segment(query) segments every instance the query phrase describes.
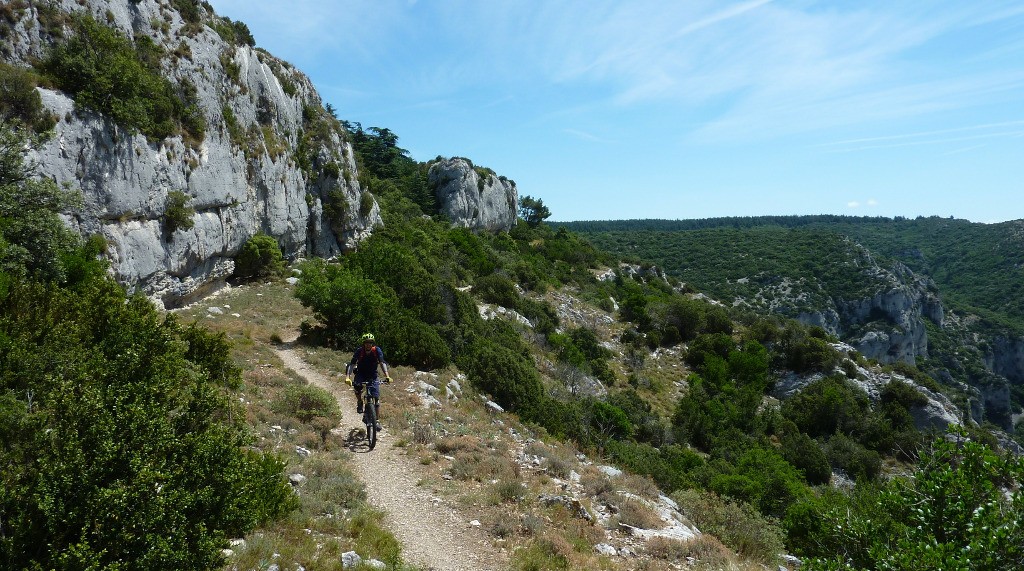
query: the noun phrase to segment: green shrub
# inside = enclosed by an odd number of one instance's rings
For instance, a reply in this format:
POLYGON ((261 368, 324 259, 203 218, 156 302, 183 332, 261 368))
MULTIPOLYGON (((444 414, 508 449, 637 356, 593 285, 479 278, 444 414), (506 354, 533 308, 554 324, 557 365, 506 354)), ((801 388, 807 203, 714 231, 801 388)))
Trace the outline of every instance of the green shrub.
POLYGON ((775 450, 768 447, 754 445, 737 452, 737 459, 733 467, 721 462, 717 467, 720 473, 711 475, 708 488, 719 494, 752 504, 763 514, 779 518, 783 517, 790 505, 807 495, 808 489, 798 471, 775 450))
POLYGON ((401 568, 402 564, 401 555, 401 542, 383 527, 384 513, 374 509, 364 504, 352 512, 345 528, 346 534, 354 540, 354 550, 366 559, 373 558, 379 559, 389 567, 395 569, 401 568))
POLYGON ((766 565, 776 565, 779 556, 784 550, 784 533, 777 520, 763 516, 749 504, 724 499, 711 492, 700 490, 689 489, 675 492, 670 496, 679 506, 682 513, 701 531, 715 536, 727 546, 744 556, 766 565))
POLYGON ((786 519, 800 554, 809 558, 807 569, 853 568, 858 569, 983 569, 992 571, 1019 568, 1024 558, 1024 545, 1020 540, 1024 531, 1024 502, 1019 494, 1007 495, 1006 488, 1017 490, 1024 479, 1024 459, 999 455, 985 445, 967 440, 951 442, 939 437, 920 458, 913 477, 896 477, 879 490, 859 485, 850 499, 829 497, 822 501, 809 503, 786 519))
POLYGON ((541 538, 536 540, 527 546, 517 549, 512 555, 511 568, 515 571, 554 571, 565 570, 569 568, 569 561, 550 540, 541 538))
POLYGON ((489 275, 478 277, 473 284, 473 292, 480 296, 485 302, 499 305, 511 309, 519 309, 522 297, 516 289, 515 284, 508 276, 495 273, 489 275))
POLYGON ((367 497, 365 486, 344 462, 335 458, 328 454, 314 454, 302 464, 303 473, 309 477, 302 486, 302 512, 310 518, 322 517, 327 514, 339 519, 343 517, 347 510, 358 507, 367 497))
POLYGON ((520 481, 516 479, 510 480, 501 480, 495 486, 494 490, 498 500, 501 503, 516 503, 522 501, 525 497, 527 490, 526 486, 520 481))
POLYGON ((528 413, 538 405, 544 395, 544 391, 531 359, 491 339, 476 336, 456 357, 456 364, 463 370, 478 389, 489 394, 502 406, 508 409, 528 413))
POLYGON ((874 480, 881 470, 881 457, 877 452, 866 449, 862 444, 841 433, 837 433, 827 440, 824 447, 826 456, 833 467, 843 470, 849 477, 858 480, 874 480))
POLYGON ((178 230, 189 230, 193 228, 195 224, 193 218, 195 212, 193 208, 186 206, 191 197, 180 191, 172 191, 168 193, 166 208, 164 216, 164 226, 166 231, 172 235, 178 230))
POLYGON ((827 456, 818 444, 804 433, 794 430, 784 434, 781 439, 782 447, 781 451, 784 458, 791 464, 803 472, 805 480, 811 485, 827 484, 830 480, 832 471, 827 456))
POLYGON ((0 459, 4 468, 0 496, 4 527, 0 558, 6 568, 71 569, 206 569, 220 565, 222 548, 227 538, 239 536, 295 507, 295 497, 283 475, 284 462, 247 447, 250 432, 230 387, 240 382, 224 339, 159 315, 150 302, 142 297, 127 298, 121 287, 102 276, 71 290, 22 283, 9 292, 0 311, 0 334, 6 346, 0 357, 0 459))
POLYGON ((715 355, 722 358, 727 358, 730 352, 734 350, 736 344, 729 335, 722 333, 704 334, 697 337, 689 346, 685 358, 687 363, 694 367, 702 366, 705 363, 707 355, 715 355))
POLYGON ((371 214, 375 201, 373 196, 369 191, 364 191, 360 197, 360 203, 359 210, 360 216, 365 218, 371 214))
POLYGON ((0 61, 0 121, 7 121, 16 120, 38 132, 43 132, 52 129, 57 119, 43 107, 41 97, 35 88, 37 83, 32 73, 0 61))
POLYGON ((836 350, 831 347, 826 340, 816 337, 809 336, 791 344, 785 348, 789 367, 793 370, 800 373, 817 372, 830 372, 839 364, 839 356, 836 350))
POLYGON ((704 464, 704 460, 696 453, 686 448, 674 445, 657 448, 648 444, 642 444, 625 440, 609 440, 605 446, 605 453, 619 465, 633 473, 650 476, 661 488, 670 491, 685 487, 693 483, 690 473, 704 464))
POLYGON ((225 17, 219 17, 212 20, 209 25, 225 42, 235 45, 240 45, 255 46, 255 40, 246 24, 240 21, 233 21, 229 18, 225 17))
POLYGON ((127 129, 140 132, 155 140, 161 140, 178 132, 187 132, 194 139, 201 140, 205 131, 205 120, 197 111, 194 92, 179 93, 180 89, 160 75, 161 49, 146 36, 140 36, 134 44, 114 29, 99 23, 87 16, 75 17, 73 28, 75 33, 71 40, 51 48, 40 68, 60 88, 73 96, 77 105, 100 112, 127 129))
POLYGON ((864 434, 863 428, 871 414, 870 403, 866 393, 842 377, 829 377, 814 382, 805 387, 801 392, 785 402, 782 407, 783 415, 794 422, 800 430, 814 438, 830 436, 838 431, 864 434))
POLYGON ((332 421, 336 424, 341 419, 341 411, 335 398, 327 391, 318 387, 306 385, 292 385, 287 388, 273 407, 275 411, 288 414, 297 418, 302 422, 309 424, 318 416, 332 421))
POLYGON ((285 263, 279 245, 273 237, 261 233, 253 236, 243 245, 235 260, 235 275, 243 278, 268 277, 282 274, 285 269, 285 263))

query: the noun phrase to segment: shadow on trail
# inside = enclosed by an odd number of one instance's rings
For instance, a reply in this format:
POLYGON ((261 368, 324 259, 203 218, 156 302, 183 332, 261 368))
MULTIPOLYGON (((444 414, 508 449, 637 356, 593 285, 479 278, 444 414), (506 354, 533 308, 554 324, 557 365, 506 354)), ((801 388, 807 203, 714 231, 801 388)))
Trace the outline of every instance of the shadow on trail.
POLYGON ((367 453, 371 452, 366 436, 365 430, 360 428, 351 428, 345 440, 345 444, 350 451, 354 453, 367 453))

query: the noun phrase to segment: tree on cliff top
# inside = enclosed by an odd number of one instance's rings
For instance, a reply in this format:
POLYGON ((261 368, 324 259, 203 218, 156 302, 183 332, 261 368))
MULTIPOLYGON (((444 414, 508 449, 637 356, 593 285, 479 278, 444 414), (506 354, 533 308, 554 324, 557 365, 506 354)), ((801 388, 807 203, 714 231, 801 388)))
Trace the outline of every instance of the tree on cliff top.
POLYGON ((519 212, 520 216, 531 226, 538 226, 545 220, 551 216, 551 212, 543 203, 542 199, 536 199, 531 196, 525 196, 520 199, 519 204, 520 208, 519 212))

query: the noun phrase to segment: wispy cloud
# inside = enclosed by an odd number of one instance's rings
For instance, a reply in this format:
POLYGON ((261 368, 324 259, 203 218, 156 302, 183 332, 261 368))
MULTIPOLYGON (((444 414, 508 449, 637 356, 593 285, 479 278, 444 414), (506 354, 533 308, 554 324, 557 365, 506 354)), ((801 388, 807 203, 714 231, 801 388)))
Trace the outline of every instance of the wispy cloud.
POLYGON ((312 58, 330 54, 338 68, 350 69, 354 85, 369 84, 368 73, 380 95, 406 102, 474 92, 482 102, 509 96, 523 102, 546 100, 597 120, 651 106, 671 111, 662 127, 686 129, 679 134, 699 142, 762 140, 850 126, 887 126, 893 121, 1024 99, 1024 44, 1013 30, 1024 26, 1024 11, 1016 1, 911 4, 874 0, 823 7, 801 2, 751 0, 725 4, 711 0, 666 3, 658 0, 571 0, 541 3, 459 0, 431 3, 402 0, 355 0, 341 4, 330 0, 297 0, 285 3, 266 0, 214 0, 214 5, 235 17, 258 18, 270 23, 277 40, 290 47, 286 58, 312 58), (943 51, 940 59, 923 58, 920 53, 936 45, 943 51))
POLYGON ((1016 138, 1024 136, 1024 129, 1016 130, 1002 130, 994 132, 950 137, 931 137, 915 138, 899 136, 889 137, 882 137, 870 139, 879 142, 850 144, 831 148, 826 151, 832 153, 841 153, 868 150, 933 145, 988 139, 1009 138, 1016 138))
POLYGON ((857 209, 865 206, 869 208, 873 208, 878 206, 879 204, 877 200, 872 198, 863 203, 859 201, 851 201, 847 202, 847 208, 853 209, 857 209))
POLYGON ((575 129, 566 128, 568 129, 563 129, 563 132, 579 139, 592 142, 605 143, 610 143, 611 141, 588 132, 575 129))

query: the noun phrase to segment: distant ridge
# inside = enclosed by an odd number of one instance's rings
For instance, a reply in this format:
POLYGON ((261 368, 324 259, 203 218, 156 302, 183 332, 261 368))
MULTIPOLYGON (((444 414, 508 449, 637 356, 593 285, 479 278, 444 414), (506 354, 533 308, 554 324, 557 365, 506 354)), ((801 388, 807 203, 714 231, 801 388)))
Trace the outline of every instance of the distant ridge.
POLYGON ((776 226, 789 228, 839 224, 892 224, 922 219, 939 220, 963 224, 981 224, 962 219, 943 218, 938 216, 925 217, 920 216, 915 219, 898 216, 894 218, 881 217, 836 215, 787 215, 783 216, 727 217, 696 219, 678 219, 674 220, 662 219, 600 220, 549 222, 553 226, 581 232, 638 231, 679 231, 721 228, 734 228, 741 229, 765 226, 776 226))

